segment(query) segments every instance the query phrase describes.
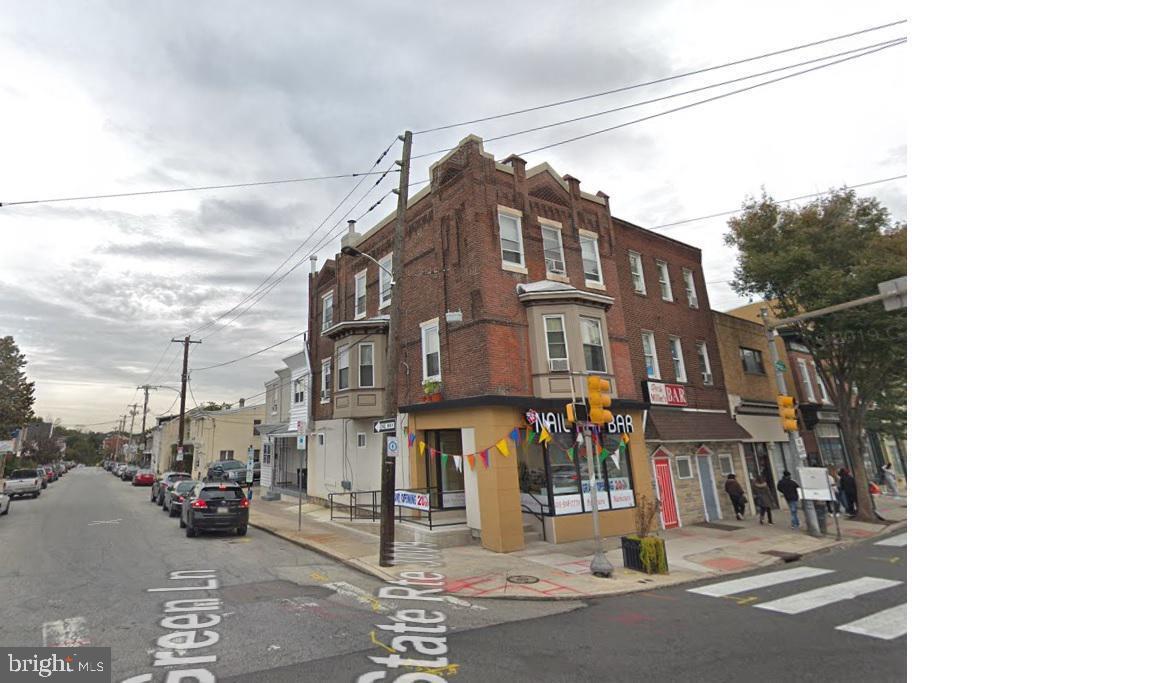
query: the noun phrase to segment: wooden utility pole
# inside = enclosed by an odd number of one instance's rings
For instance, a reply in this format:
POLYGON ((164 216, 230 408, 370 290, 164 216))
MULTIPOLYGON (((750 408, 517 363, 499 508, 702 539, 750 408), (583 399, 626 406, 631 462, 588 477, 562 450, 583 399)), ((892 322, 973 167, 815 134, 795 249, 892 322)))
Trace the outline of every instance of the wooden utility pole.
MULTIPOLYGON (((147 448, 147 414, 149 398, 149 393, 152 387, 146 384, 139 388, 144 390, 145 396, 143 405, 141 441, 141 446, 142 452, 147 448)), ((156 465, 156 454, 152 454, 152 460, 149 464, 154 470, 156 465)))
MULTIPOLYGON (((399 373, 401 360, 399 331, 401 325, 404 258, 405 217, 409 194, 408 189, 409 182, 412 139, 412 131, 405 131, 401 139, 403 143, 396 213, 392 246, 392 290, 390 319, 387 327, 386 348, 387 359, 385 385, 384 416, 397 418, 397 439, 399 435, 398 405, 399 373)), ((382 490, 380 506, 380 534, 379 565, 387 567, 393 566, 393 549, 395 538, 395 458, 390 456, 387 448, 388 442, 387 433, 382 433, 382 490)))
POLYGON ((184 345, 180 397, 180 412, 178 428, 177 454, 179 459, 173 467, 174 471, 191 472, 191 462, 187 469, 183 469, 184 457, 183 451, 185 435, 185 416, 186 394, 188 375, 188 362, 189 344, 198 344, 202 341, 192 341, 188 335, 181 339, 172 339, 172 343, 180 343, 184 345))

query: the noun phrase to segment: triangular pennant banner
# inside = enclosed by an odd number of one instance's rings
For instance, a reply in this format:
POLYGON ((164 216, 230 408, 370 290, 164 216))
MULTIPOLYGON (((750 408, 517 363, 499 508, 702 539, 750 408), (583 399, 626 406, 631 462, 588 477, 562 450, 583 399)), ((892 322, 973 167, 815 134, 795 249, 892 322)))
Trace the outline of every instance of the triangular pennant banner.
POLYGON ((509 456, 509 450, 507 445, 506 440, 502 439, 496 444, 496 448, 506 457, 509 456))
POLYGON ((603 462, 609 456, 610 452, 607 448, 601 448, 599 455, 599 462, 603 462))
POLYGON ((566 450, 566 454, 569 460, 569 461, 573 461, 574 457, 575 446, 572 447, 566 450))
POLYGON ((489 468, 489 456, 488 451, 486 448, 481 454, 481 458, 483 462, 485 468, 489 468))
POLYGON ((546 444, 553 439, 551 435, 546 428, 542 427, 540 434, 540 441, 542 444, 546 444))
POLYGON ((527 443, 532 444, 535 440, 537 435, 535 431, 529 430, 527 434, 527 443))
POLYGON ((622 435, 621 440, 625 444, 629 443, 630 439, 629 435, 626 433, 622 435))
POLYGON ((461 456, 452 456, 452 461, 456 469, 459 473, 463 471, 463 464, 462 460, 463 460, 461 456))
POLYGON ((513 428, 509 433, 508 437, 515 443, 519 445, 520 436, 518 428, 513 428))
POLYGON ((470 469, 475 469, 475 456, 472 454, 468 454, 467 457, 469 464, 470 469))
POLYGON ((416 438, 416 433, 412 433, 408 435, 408 445, 410 449, 412 447, 414 443, 416 438))
POLYGON ((614 467, 618 470, 620 469, 620 453, 619 449, 612 452, 611 457, 614 463, 614 467))
POLYGON ((448 454, 440 453, 441 461, 442 459, 442 464, 446 465, 448 460, 449 456, 448 454))
POLYGON ((425 453, 426 447, 426 443, 420 440, 419 445, 419 453, 421 457, 423 457, 425 453))

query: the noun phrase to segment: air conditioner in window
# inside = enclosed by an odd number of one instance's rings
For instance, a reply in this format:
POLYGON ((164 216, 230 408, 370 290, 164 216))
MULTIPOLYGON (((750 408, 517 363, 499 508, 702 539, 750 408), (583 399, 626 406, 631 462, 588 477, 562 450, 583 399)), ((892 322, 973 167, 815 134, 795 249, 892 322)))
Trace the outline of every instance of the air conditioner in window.
POLYGON ((545 259, 547 272, 551 274, 564 275, 566 272, 563 261, 555 259, 545 259))
POLYGON ((713 383, 713 377, 710 372, 703 373, 703 384, 709 385, 713 383))
POLYGON ((569 371, 568 359, 549 359, 549 365, 550 371, 556 372, 557 371, 569 371))

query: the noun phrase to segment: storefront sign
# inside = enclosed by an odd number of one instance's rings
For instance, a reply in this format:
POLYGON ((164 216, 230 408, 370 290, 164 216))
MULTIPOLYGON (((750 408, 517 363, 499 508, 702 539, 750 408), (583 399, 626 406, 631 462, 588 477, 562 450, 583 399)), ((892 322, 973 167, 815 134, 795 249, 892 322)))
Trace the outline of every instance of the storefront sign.
MULTIPOLYGON (((542 426, 552 433, 569 433, 573 431, 573 426, 567 420, 565 415, 559 412, 538 412, 536 416, 536 424, 542 426)), ((632 416, 623 414, 615 414, 612 421, 606 425, 606 431, 610 434, 634 433, 634 426, 632 416)))
POLYGON ((647 384, 649 402, 654 405, 687 406, 685 386, 681 385, 648 381, 647 384))
POLYGON ((577 514, 583 512, 581 498, 581 496, 576 494, 569 494, 567 495, 560 495, 554 496, 554 514, 558 516, 562 515, 577 514))
POLYGON ((428 511, 430 508, 428 493, 403 490, 396 490, 394 496, 394 500, 396 506, 424 511, 428 511))
POLYGON ((456 491, 454 492, 443 492, 441 495, 441 503, 443 508, 461 508, 465 507, 465 491, 456 491))

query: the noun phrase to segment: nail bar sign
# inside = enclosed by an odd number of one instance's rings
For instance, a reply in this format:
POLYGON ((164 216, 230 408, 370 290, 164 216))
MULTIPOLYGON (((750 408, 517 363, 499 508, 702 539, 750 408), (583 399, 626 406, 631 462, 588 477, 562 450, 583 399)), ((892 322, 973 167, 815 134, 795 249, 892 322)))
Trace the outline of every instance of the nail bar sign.
POLYGON ((648 381, 646 385, 649 403, 654 405, 687 406, 686 394, 685 387, 682 385, 648 381))

